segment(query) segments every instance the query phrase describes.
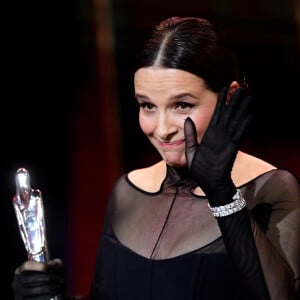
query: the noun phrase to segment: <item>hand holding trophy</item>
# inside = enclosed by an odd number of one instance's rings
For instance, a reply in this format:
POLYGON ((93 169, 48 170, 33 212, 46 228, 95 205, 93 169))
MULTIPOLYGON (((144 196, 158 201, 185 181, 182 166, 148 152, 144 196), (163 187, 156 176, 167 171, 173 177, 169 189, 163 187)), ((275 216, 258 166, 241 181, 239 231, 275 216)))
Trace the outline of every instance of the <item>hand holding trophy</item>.
MULTIPOLYGON (((54 269, 51 262, 49 265, 49 254, 47 244, 44 211, 42 196, 41 191, 37 189, 35 190, 31 188, 29 172, 24 168, 19 168, 16 173, 16 193, 13 199, 13 204, 17 219, 20 233, 27 253, 28 261, 33 261, 46 264, 48 269, 54 269)), ((23 284, 24 280, 17 280, 17 276, 23 276, 21 272, 15 275, 14 286, 16 299, 23 299, 23 294, 36 296, 42 289, 47 296, 49 293, 49 300, 59 300, 63 298, 59 293, 61 284, 60 276, 53 276, 52 271, 49 270, 49 274, 45 273, 36 273, 39 278, 39 282, 43 282, 44 287, 38 287, 38 289, 33 285, 30 289, 27 284, 23 284), (54 293, 55 296, 50 296, 54 293)))

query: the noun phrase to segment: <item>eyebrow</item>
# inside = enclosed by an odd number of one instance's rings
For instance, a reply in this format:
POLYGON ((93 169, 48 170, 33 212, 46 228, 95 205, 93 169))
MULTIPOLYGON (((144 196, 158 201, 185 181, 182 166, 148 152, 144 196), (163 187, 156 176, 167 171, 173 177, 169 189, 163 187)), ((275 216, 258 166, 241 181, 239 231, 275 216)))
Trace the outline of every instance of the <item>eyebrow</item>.
POLYGON ((139 95, 138 93, 134 95, 134 98, 137 100, 141 100, 147 102, 145 101, 150 101, 150 100, 147 96, 140 94, 139 95))
POLYGON ((179 99, 186 97, 187 97, 195 98, 196 97, 191 94, 192 93, 185 92, 183 93, 181 93, 174 96, 172 96, 172 98, 179 99))
MULTIPOLYGON (((191 94, 192 93, 185 92, 183 93, 182 93, 174 95, 171 96, 170 99, 177 101, 185 97, 189 97, 194 98, 196 97, 191 94)), ((150 100, 149 97, 148 97, 145 95, 137 93, 136 95, 135 93, 135 98, 138 98, 144 100, 150 100)))
POLYGON ((142 94, 136 93, 135 94, 134 96, 136 97, 145 98, 149 98, 146 96, 142 94))

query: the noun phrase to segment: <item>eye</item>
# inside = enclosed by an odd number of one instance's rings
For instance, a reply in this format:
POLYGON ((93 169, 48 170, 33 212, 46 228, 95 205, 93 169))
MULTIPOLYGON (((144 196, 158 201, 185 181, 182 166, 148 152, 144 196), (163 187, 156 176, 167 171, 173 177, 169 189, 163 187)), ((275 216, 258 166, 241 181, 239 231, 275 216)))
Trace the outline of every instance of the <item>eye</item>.
POLYGON ((190 111, 190 109, 192 109, 194 105, 190 103, 186 102, 179 102, 177 103, 176 104, 176 108, 175 106, 176 110, 178 110, 184 112, 190 111))
POLYGON ((148 102, 142 102, 139 104, 141 109, 149 111, 151 111, 155 109, 155 106, 152 104, 148 102))

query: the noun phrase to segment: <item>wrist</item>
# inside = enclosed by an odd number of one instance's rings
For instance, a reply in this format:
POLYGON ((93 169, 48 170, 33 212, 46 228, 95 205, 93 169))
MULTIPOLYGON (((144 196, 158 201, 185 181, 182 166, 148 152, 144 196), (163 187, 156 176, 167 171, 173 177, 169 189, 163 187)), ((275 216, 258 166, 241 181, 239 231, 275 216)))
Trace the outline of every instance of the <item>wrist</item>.
POLYGON ((245 207, 246 207, 246 202, 240 190, 236 188, 236 192, 232 198, 232 202, 231 202, 227 204, 213 207, 209 204, 208 205, 209 208, 214 217, 218 218, 219 217, 223 217, 228 216, 237 212, 241 210, 245 207))
POLYGON ((230 203, 233 201, 233 197, 236 193, 237 189, 235 185, 232 183, 231 183, 227 185, 226 186, 225 188, 212 190, 206 193, 206 195, 208 199, 208 201, 211 207, 213 207, 225 205, 230 203))

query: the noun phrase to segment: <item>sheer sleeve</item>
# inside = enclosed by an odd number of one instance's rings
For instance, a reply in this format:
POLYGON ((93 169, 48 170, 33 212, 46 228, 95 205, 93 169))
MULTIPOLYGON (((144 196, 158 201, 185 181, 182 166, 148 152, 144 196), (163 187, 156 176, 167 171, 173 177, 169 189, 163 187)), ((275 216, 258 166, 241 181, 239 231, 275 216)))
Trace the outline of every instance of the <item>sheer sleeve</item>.
POLYGON ((300 196, 299 181, 293 174, 286 170, 274 170, 259 177, 246 187, 243 191, 249 210, 245 209, 233 215, 222 218, 218 218, 218 221, 226 247, 245 282, 248 286, 249 290, 253 292, 253 299, 269 299, 266 290, 267 286, 271 300, 298 299, 296 294, 299 289, 300 257, 300 196))

